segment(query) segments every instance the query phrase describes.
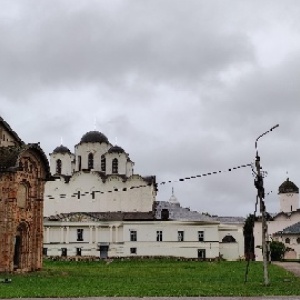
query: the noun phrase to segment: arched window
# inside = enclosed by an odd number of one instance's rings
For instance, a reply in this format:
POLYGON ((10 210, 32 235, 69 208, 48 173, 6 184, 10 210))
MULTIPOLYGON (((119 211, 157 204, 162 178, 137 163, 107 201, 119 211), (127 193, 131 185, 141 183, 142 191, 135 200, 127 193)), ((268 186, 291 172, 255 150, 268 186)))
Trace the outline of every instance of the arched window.
POLYGON ((229 234, 225 236, 222 240, 223 243, 235 243, 236 241, 234 237, 231 235, 229 234))
POLYGON ((61 174, 62 170, 62 162, 59 158, 56 162, 56 172, 57 174, 61 174))
POLYGON ((17 203, 18 207, 22 208, 26 208, 26 204, 28 195, 28 188, 26 184, 21 183, 20 185, 19 183, 17 194, 17 203))
POLYGON ((115 157, 112 161, 112 173, 117 174, 118 172, 118 159, 116 158, 115 157))
POLYGON ((88 169, 90 170, 94 168, 94 158, 93 153, 89 153, 88 158, 88 169))
POLYGON ((105 172, 106 170, 106 159, 104 155, 102 155, 101 158, 101 171, 105 172))
POLYGON ((285 241, 286 244, 290 244, 290 238, 286 238, 285 241))

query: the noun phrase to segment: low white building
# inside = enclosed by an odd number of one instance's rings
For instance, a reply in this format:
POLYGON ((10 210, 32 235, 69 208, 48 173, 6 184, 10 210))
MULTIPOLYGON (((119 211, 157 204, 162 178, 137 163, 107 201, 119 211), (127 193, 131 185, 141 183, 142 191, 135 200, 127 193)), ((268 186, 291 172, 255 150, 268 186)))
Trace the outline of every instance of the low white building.
POLYGON ((170 201, 155 202, 156 192, 155 176, 142 176, 134 173, 133 164, 128 155, 121 147, 111 145, 105 135, 97 131, 92 131, 83 135, 79 144, 76 145, 74 154, 65 146, 58 146, 50 155, 50 168, 54 181, 47 182, 45 187, 44 234, 44 255, 53 256, 80 256, 84 255, 102 257, 155 256, 169 256, 204 259, 214 259, 221 256, 225 259, 232 260, 238 259, 244 255, 244 245, 243 232, 241 224, 223 223, 219 220, 181 207, 173 191, 170 201))
MULTIPOLYGON (((285 258, 289 258, 300 259, 300 231, 297 224, 300 222, 299 197, 299 189, 288 177, 279 187, 279 192, 278 190, 280 212, 270 215, 267 221, 268 229, 269 241, 274 240, 283 242, 287 248, 294 249, 285 253, 285 258)), ((262 243, 262 228, 261 221, 259 218, 255 223, 254 229, 255 251, 255 259, 262 262, 262 251, 260 247, 262 243)))
POLYGON ((53 256, 79 256, 83 255, 96 256, 104 258, 109 257, 148 256, 167 256, 208 259, 213 259, 221 256, 225 259, 232 260, 236 260, 243 256, 244 252, 243 243, 243 235, 236 225, 225 225, 213 220, 192 220, 188 221, 174 220, 161 220, 153 218, 152 214, 128 213, 109 213, 105 214, 101 213, 69 213, 46 218, 44 221, 44 255, 53 256))

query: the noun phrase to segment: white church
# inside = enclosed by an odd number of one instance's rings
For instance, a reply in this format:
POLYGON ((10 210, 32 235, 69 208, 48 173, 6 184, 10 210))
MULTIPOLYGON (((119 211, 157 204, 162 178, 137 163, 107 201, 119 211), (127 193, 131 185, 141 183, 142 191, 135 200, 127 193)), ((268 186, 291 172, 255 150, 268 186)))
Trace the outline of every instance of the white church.
MULTIPOLYGON (((299 197, 299 189, 288 177, 279 187, 278 193, 279 199, 279 213, 271 214, 267 221, 268 229, 269 241, 273 240, 283 242, 286 247, 290 248, 290 251, 286 252, 284 258, 289 259, 300 259, 300 220, 299 197)), ((259 219, 255 223, 254 229, 255 249, 255 256, 257 261, 262 261, 262 252, 260 248, 262 239, 262 229, 261 220, 259 219)))
POLYGON ((168 256, 203 259, 214 259, 220 257, 230 260, 235 260, 244 256, 243 220, 214 218, 181 207, 173 192, 169 201, 156 201, 156 176, 143 176, 134 173, 134 164, 127 153, 120 146, 112 145, 104 134, 98 131, 90 131, 83 135, 80 141, 75 147, 73 153, 66 147, 62 145, 54 149, 50 156, 50 169, 53 180, 46 183, 44 205, 44 256, 95 256, 103 258, 142 256, 168 256))

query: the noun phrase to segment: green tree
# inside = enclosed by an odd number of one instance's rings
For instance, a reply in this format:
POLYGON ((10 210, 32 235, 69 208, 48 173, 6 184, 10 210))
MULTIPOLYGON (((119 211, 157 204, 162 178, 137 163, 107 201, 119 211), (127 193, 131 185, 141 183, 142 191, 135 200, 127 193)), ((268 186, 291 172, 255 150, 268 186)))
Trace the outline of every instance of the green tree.
POLYGON ((287 250, 286 246, 281 242, 277 241, 271 241, 270 245, 271 257, 271 261, 281 261, 283 259, 284 255, 287 250))
POLYGON ((249 214, 245 221, 243 229, 244 239, 244 244, 245 258, 254 260, 254 238, 253 231, 255 219, 255 217, 253 214, 249 214))

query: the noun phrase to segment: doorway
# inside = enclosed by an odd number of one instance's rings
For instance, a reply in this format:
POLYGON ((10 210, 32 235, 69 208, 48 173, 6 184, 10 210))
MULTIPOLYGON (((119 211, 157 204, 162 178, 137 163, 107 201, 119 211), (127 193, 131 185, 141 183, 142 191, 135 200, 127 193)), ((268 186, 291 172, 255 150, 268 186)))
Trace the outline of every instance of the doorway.
POLYGON ((108 252, 109 246, 100 246, 100 258, 104 259, 108 258, 108 252))
POLYGON ((26 223, 21 223, 17 228, 14 244, 14 253, 13 260, 14 270, 21 269, 26 269, 28 266, 29 255, 28 246, 28 227, 26 223))

